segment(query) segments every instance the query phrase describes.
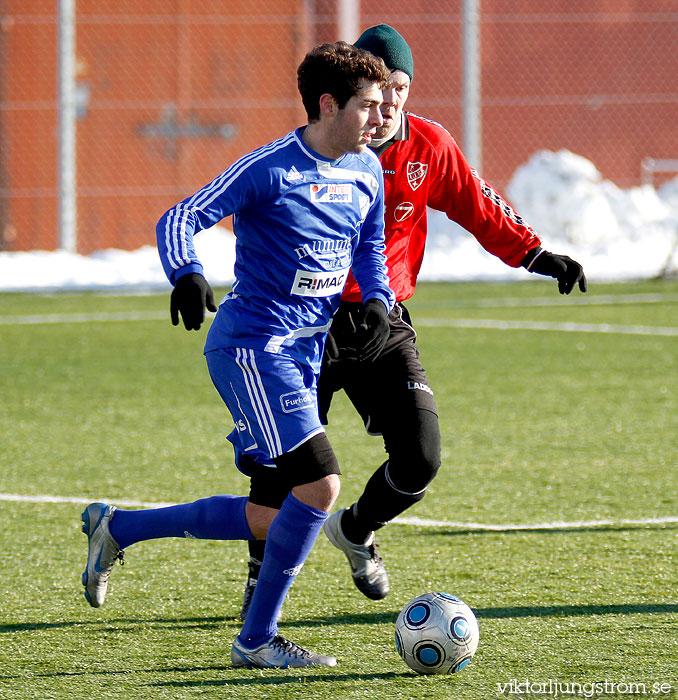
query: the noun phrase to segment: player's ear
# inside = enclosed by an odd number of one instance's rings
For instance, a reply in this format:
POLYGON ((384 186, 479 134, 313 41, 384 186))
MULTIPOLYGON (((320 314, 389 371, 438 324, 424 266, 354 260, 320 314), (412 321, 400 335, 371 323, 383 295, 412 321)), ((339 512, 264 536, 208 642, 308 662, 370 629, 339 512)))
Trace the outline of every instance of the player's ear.
POLYGON ((334 116, 338 110, 338 104, 336 99, 332 95, 328 93, 321 94, 319 101, 320 111, 321 115, 324 114, 328 116, 334 116))

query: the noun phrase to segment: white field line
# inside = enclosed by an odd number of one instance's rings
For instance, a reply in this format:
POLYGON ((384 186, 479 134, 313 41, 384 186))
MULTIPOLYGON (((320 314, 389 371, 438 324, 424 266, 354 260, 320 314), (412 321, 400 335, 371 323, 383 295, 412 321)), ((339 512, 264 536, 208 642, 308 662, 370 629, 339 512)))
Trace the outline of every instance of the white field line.
MULTIPOLYGON (((655 303, 666 303, 678 301, 678 294, 623 294, 619 295, 579 296, 566 299, 558 296, 525 298, 515 297, 476 299, 471 301, 453 300, 425 304, 420 308, 482 308, 523 307, 552 307, 591 305, 609 305, 655 303)), ((162 311, 122 312, 63 313, 7 316, 0 316, 0 325, 25 325, 73 323, 165 320, 169 313, 162 311)), ((473 323, 484 323, 493 324, 513 322, 490 321, 478 321, 471 319, 461 319, 450 321, 440 321, 435 319, 427 325, 443 325, 455 322, 470 327, 497 328, 497 325, 477 326, 469 325, 473 323)), ((571 330, 567 326, 573 324, 554 324, 564 326, 557 328, 540 328, 538 324, 534 324, 528 329, 535 330, 571 330)), ((592 329, 603 328, 618 328, 604 324, 588 327, 592 329)), ((670 333, 658 333, 671 335, 678 334, 678 329, 669 328, 670 333)), ((623 331, 601 331, 593 330, 589 332, 625 332, 623 331)), ((418 324, 426 325, 427 318, 418 322, 418 324)), ((628 327, 645 329, 646 327, 628 327)), ((207 316, 215 315, 207 312, 207 316)), ((651 332, 654 327, 648 327, 651 332)))
POLYGON ((418 309, 437 308, 470 308, 515 307, 547 307, 635 304, 660 303, 669 303, 678 301, 678 294, 639 293, 637 294, 603 295, 580 295, 564 297, 556 295, 545 297, 533 297, 529 298, 513 297, 500 297, 465 300, 457 300, 453 299, 422 303, 418 309))
POLYGON ((446 327, 505 330, 525 330, 571 332, 636 335, 665 336, 678 336, 678 327, 628 326, 605 324, 563 323, 523 321, 515 321, 488 319, 448 319, 418 318, 414 324, 418 327, 446 327))
MULTIPOLYGON (((66 497, 46 495, 37 495, 33 496, 16 494, 0 493, 0 501, 4 501, 26 503, 63 503, 82 504, 87 505, 93 502, 92 498, 72 497, 66 497)), ((128 500, 114 500, 115 505, 122 507, 137 508, 157 508, 175 505, 177 503, 161 502, 148 502, 128 500)))
MULTIPOLYGON (((640 335, 663 336, 678 336, 678 327, 633 326, 622 326, 606 324, 558 323, 546 322, 512 321, 489 319, 447 319, 419 318, 415 325, 423 327, 447 327, 506 330, 525 330, 640 335)), ((74 323, 164 320, 169 316, 166 312, 105 312, 99 313, 61 314, 18 316, 0 316, 0 325, 28 325, 74 323)))
POLYGON ((458 522, 443 520, 432 520, 413 517, 396 518, 393 523, 398 524, 437 528, 463 529, 471 531, 490 531, 497 532, 568 529, 578 529, 610 526, 615 527, 653 525, 678 523, 678 516, 672 516, 656 518, 636 519, 606 520, 559 521, 529 524, 521 524, 513 523, 496 525, 471 522, 458 522))
POLYGON ((74 323, 133 321, 161 320, 169 318, 169 312, 151 311, 147 312, 113 312, 69 313, 17 316, 0 316, 0 325, 28 325, 74 323))
MULTIPOLYGON (((657 518, 606 520, 559 521, 528 524, 511 523, 505 524, 487 524, 481 523, 426 519, 415 517, 401 517, 394 520, 394 524, 426 527, 440 529, 462 529, 470 531, 483 531, 500 532, 542 530, 577 529, 611 526, 616 527, 671 524, 678 523, 678 516, 670 516, 657 518)), ((92 499, 77 497, 67 497, 44 495, 31 496, 16 494, 0 493, 0 501, 49 504, 56 503, 68 503, 84 505, 91 503, 92 499)), ((165 502, 149 502, 129 500, 114 500, 115 505, 122 507, 139 508, 157 508, 170 506, 176 504, 165 502)))

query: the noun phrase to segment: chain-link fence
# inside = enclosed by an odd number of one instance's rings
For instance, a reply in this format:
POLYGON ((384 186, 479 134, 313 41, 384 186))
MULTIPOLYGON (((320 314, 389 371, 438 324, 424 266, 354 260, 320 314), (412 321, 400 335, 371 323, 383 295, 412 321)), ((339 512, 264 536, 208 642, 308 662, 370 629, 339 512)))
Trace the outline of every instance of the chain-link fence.
MULTIPOLYGON (((154 242, 154 223, 168 207, 206 183, 240 155, 283 134, 306 121, 296 89, 296 67, 312 44, 338 39, 338 0, 118 0, 114 2, 79 0, 75 13, 77 250, 82 253, 112 247, 131 249, 154 242)), ((678 45, 678 12, 674 0, 519 0, 479 0, 482 162, 479 167, 484 177, 502 191, 516 168, 538 150, 567 148, 591 160, 605 177, 624 187, 640 184, 642 163, 678 158, 678 80, 673 53, 678 45)), ((58 111, 57 107, 58 5, 57 0, 0 0, 0 251, 58 248, 58 111)), ((408 109, 443 123, 464 146, 462 127, 462 0, 393 0, 389 3, 355 0, 359 30, 383 21, 396 27, 410 43, 415 57, 415 74, 408 109)))

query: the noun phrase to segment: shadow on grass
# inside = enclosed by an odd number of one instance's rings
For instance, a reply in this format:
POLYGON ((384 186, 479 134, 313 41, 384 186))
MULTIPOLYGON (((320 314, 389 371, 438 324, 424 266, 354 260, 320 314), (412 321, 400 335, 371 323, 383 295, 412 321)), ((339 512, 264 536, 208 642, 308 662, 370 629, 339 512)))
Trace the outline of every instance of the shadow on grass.
MULTIPOLYGON (((414 674, 410 671, 397 672, 365 673, 336 673, 328 672, 324 674, 304 675, 285 675, 265 676, 256 669, 250 669, 249 673, 256 674, 247 677, 202 681, 176 681, 160 682, 149 684, 150 687, 173 687, 177 688, 198 687, 211 687, 277 685, 295 683, 309 684, 321 682, 325 683, 329 682, 334 683, 341 681, 393 680, 406 677, 413 678, 414 674)), ((264 672, 269 673, 290 672, 295 673, 295 669, 271 669, 264 672)))
MULTIPOLYGON (((474 612, 478 618, 492 619, 591 616, 602 615, 657 614, 678 613, 678 604, 668 603, 650 603, 646 604, 575 605, 541 606, 518 606, 487 608, 474 608, 474 612)), ((285 621, 284 627, 308 627, 330 625, 334 625, 394 623, 400 611, 385 612, 355 615, 338 615, 308 620, 285 621)))
MULTIPOLYGON (((112 676, 123 675, 128 676, 132 673, 150 674, 191 673, 216 672, 244 673, 248 676, 226 678, 217 680, 171 681, 148 683, 148 687, 191 687, 263 684, 272 684, 326 682, 334 682, 344 680, 360 680, 393 679, 404 677, 414 677, 410 671, 399 672, 363 673, 344 674, 328 671, 322 675, 315 673, 306 675, 303 669, 235 669, 230 665, 197 666, 173 666, 148 668, 69 671, 32 674, 33 678, 63 678, 93 676, 112 676), (280 673, 296 675, 273 675, 266 677, 265 673, 276 674, 280 673)), ((23 676, 0 675, 0 680, 24 679, 23 676)))
POLYGON ((477 617, 491 619, 538 617, 568 617, 606 615, 651 614, 678 613, 678 604, 659 604, 622 604, 600 605, 568 605, 546 606, 519 606, 495 608, 479 608, 474 610, 477 617))
MULTIPOLYGON (((160 626, 182 630, 193 629, 211 629, 218 628, 225 623, 240 622, 238 616, 209 616, 205 617, 171 618, 118 618, 89 621, 77 620, 54 622, 28 622, 0 625, 0 634, 9 634, 25 631, 38 631, 67 628, 100 628, 101 632, 123 631, 127 628, 135 630, 140 626, 147 630, 149 626, 160 626)), ((492 619, 593 616, 602 615, 653 614, 678 613, 678 603, 647 603, 637 604, 624 604, 564 605, 542 606, 515 606, 488 608, 475 608, 474 612, 478 618, 492 619)), ((370 613, 346 614, 287 620, 281 626, 285 628, 296 627, 320 627, 330 625, 365 625, 394 623, 400 610, 370 613)))
POLYGON ((212 629, 224 623, 239 622, 239 617, 235 616, 222 617, 217 615, 209 617, 169 618, 114 618, 106 620, 73 620, 48 623, 36 622, 28 622, 12 624, 0 624, 0 634, 22 631, 35 631, 75 627, 81 627, 85 628, 98 627, 108 632, 121 630, 128 626, 136 627, 140 625, 146 627, 150 625, 166 626, 167 628, 194 629, 212 629), (120 624, 124 627, 115 627, 120 624))

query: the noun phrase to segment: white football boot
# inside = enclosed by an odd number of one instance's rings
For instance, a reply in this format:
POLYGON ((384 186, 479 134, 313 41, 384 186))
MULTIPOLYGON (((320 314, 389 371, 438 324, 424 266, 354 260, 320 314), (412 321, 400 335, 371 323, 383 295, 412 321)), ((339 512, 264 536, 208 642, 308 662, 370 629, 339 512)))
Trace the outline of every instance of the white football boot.
POLYGON ((341 525, 343 510, 330 515, 324 523, 323 528, 330 542, 345 554, 349 562, 353 579, 356 586, 365 596, 373 600, 384 599, 390 590, 388 576, 381 558, 376 550, 377 545, 373 532, 363 544, 354 544, 345 537, 341 525))
POLYGON ((313 653, 302 648, 289 640, 278 634, 271 640, 252 650, 245 648, 239 641, 237 637, 234 641, 231 653, 231 659, 233 667, 266 668, 297 668, 311 666, 322 666, 331 667, 336 666, 337 662, 336 658, 313 653))
POLYGON ((81 516, 83 523, 82 530, 88 537, 88 556, 86 568, 82 575, 82 583, 85 588, 84 594, 91 607, 100 607, 104 602, 110 573, 116 560, 120 560, 122 565, 124 553, 110 534, 109 524, 117 508, 103 503, 91 503, 83 512, 81 516))

